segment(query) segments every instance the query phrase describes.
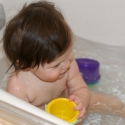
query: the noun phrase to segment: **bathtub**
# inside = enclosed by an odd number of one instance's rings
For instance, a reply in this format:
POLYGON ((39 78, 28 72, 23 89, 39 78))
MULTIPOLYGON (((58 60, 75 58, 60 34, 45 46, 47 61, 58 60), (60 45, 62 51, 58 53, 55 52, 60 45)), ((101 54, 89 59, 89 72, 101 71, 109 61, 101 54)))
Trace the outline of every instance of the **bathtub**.
MULTIPOLYGON (((97 0, 89 1, 91 0, 84 0, 74 1, 70 0, 66 1, 66 0, 62 1, 58 0, 50 0, 56 2, 59 7, 61 7, 62 11, 65 16, 67 21, 73 30, 74 34, 75 33, 73 50, 76 58, 90 58, 99 61, 100 65, 100 71, 101 77, 100 81, 96 84, 92 86, 88 86, 90 90, 109 94, 117 96, 125 103, 125 63, 124 59, 125 49, 124 35, 125 25, 121 25, 121 20, 117 26, 116 20, 113 22, 115 15, 111 18, 110 15, 114 12, 117 16, 119 11, 120 20, 122 17, 122 21, 125 22, 125 20, 120 12, 124 11, 125 5, 124 1, 120 0, 119 1, 115 0, 107 0, 100 2, 97 0), (108 6, 108 10, 104 10, 106 5, 108 6), (105 18, 102 19, 101 11, 105 18), (90 11, 89 7, 92 7, 93 11, 90 11), (113 2, 112 7, 108 4, 113 2), (116 8, 118 12, 114 11, 112 11, 116 8), (118 5, 119 9, 114 7, 118 5), (81 13, 75 15, 72 13, 81 13), (96 15, 94 18, 92 14, 96 15), (108 20, 110 16, 110 20, 108 20), (119 2, 119 4, 116 3, 119 2), (97 10, 100 9, 100 11, 97 10), (84 4, 84 9, 83 7, 84 4), (100 18, 101 15, 101 20, 100 18)), ((46 113, 46 112, 39 109, 11 95, 5 91, 6 85, 6 80, 8 77, 11 70, 5 74, 5 73, 8 68, 10 64, 3 52, 2 43, 0 43, 0 84, 0 122, 9 122, 20 125, 24 124, 29 125, 59 125, 70 125, 66 122, 51 115, 46 113)), ((94 113, 96 114, 87 114, 83 124, 81 125, 106 125, 110 124, 115 125, 125 125, 125 119, 119 117, 100 114, 94 113)), ((6 23, 14 15, 23 4, 26 0, 11 0, 11 2, 8 0, 0 0, 3 5, 5 11, 6 19, 6 23)), ((3 33, 5 26, 0 30, 0 38, 2 38, 3 33)), ((29 2, 32 0, 27 0, 29 2)))

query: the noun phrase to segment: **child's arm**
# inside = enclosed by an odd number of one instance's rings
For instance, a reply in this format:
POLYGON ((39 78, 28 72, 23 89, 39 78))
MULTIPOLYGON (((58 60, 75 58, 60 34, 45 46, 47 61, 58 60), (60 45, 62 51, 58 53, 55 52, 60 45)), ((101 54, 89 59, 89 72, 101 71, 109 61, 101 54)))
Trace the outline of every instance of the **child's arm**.
POLYGON ((82 77, 80 73, 76 62, 75 59, 74 59, 71 64, 69 72, 69 76, 68 83, 67 82, 69 89, 69 95, 70 95, 69 99, 73 101, 77 104, 77 107, 74 109, 79 110, 80 110, 80 116, 79 114, 78 119, 84 118, 84 116, 86 112, 88 105, 89 105, 90 95, 88 88, 82 77))

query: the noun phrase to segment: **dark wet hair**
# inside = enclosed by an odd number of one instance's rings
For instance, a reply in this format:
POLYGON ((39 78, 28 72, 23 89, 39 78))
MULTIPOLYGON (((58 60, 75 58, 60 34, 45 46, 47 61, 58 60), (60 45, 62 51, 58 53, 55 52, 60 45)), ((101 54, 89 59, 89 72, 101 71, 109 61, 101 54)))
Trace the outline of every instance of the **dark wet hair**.
POLYGON ((41 64, 43 65, 46 63, 50 63, 55 59, 60 56, 68 49, 71 44, 72 38, 72 33, 68 25, 65 21, 63 16, 58 8, 53 3, 45 1, 38 1, 40 2, 32 3, 28 5, 25 4, 18 14, 12 19, 11 19, 6 28, 5 31, 3 38, 3 45, 5 53, 8 58, 11 61, 12 65, 10 66, 14 66, 16 71, 22 70, 33 67, 38 66, 41 64))

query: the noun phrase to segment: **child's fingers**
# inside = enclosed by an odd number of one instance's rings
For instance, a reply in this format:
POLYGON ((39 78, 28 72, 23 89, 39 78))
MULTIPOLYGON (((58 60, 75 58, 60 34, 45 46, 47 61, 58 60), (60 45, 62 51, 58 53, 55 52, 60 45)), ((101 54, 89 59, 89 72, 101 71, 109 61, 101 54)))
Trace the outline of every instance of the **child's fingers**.
POLYGON ((70 101, 74 101, 76 98, 76 96, 72 95, 71 95, 69 99, 70 101))
POLYGON ((73 110, 79 110, 80 112, 79 117, 78 115, 77 119, 83 119, 86 113, 85 107, 81 101, 80 100, 80 99, 73 95, 71 95, 69 99, 70 101, 74 101, 75 102, 77 106, 73 108, 75 109, 73 110))
POLYGON ((78 102, 76 107, 73 109, 78 110, 82 110, 83 108, 83 104, 79 102, 78 102))
POLYGON ((80 111, 80 115, 76 118, 81 119, 82 117, 82 120, 85 116, 86 112, 85 107, 84 109, 80 111))
POLYGON ((69 99, 70 101, 74 101, 78 106, 79 100, 76 96, 72 95, 71 95, 69 99))

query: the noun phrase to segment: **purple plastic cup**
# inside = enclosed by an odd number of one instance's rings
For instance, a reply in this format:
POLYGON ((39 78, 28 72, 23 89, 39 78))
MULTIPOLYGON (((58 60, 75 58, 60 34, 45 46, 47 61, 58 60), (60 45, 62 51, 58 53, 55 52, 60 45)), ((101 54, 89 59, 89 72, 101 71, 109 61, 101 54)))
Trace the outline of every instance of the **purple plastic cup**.
POLYGON ((80 71, 84 80, 87 84, 94 84, 98 82, 100 78, 99 67, 100 65, 98 61, 92 59, 84 58, 78 58, 80 59, 76 59, 76 61, 78 65, 80 71))

